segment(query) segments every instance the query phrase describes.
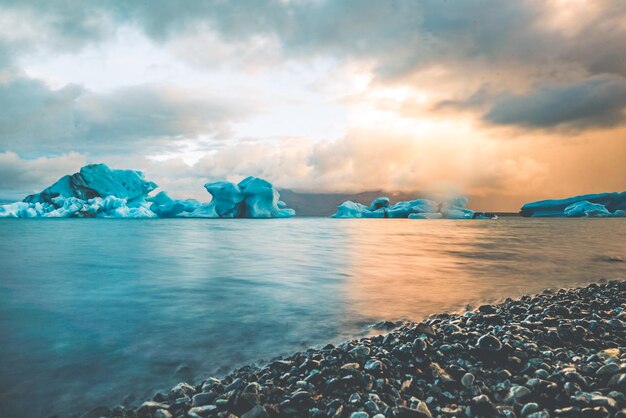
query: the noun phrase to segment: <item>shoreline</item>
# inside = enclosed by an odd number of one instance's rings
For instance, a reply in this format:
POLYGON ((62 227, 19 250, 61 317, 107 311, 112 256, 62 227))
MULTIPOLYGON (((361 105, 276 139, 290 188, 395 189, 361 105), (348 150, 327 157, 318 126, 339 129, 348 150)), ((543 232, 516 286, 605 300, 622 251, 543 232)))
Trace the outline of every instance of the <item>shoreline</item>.
POLYGON ((573 289, 546 290, 541 294, 506 300, 496 305, 484 305, 463 313, 432 315, 420 323, 406 323, 384 335, 366 337, 296 353, 261 367, 245 366, 230 373, 220 380, 211 377, 195 386, 185 383, 178 384, 167 393, 159 393, 135 409, 98 407, 82 417, 166 418, 171 417, 232 417, 252 418, 285 416, 344 417, 491 417, 626 417, 626 280, 616 280, 573 289))

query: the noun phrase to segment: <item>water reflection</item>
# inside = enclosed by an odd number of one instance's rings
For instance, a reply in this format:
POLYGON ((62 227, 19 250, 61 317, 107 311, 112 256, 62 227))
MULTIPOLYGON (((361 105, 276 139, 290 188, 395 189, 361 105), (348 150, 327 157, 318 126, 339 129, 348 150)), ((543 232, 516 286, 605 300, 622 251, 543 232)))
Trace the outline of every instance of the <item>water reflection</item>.
POLYGON ((7 416, 39 416, 83 410, 100 404, 115 405, 130 393, 139 401, 188 377, 173 374, 182 363, 195 380, 229 368, 358 334, 365 323, 402 318, 419 319, 425 315, 487 300, 602 278, 625 277, 625 263, 603 261, 609 256, 626 257, 626 222, 615 220, 557 220, 445 221, 300 219, 278 220, 8 220, 0 223, 0 403, 7 416))
POLYGON ((591 222, 568 223, 561 221, 506 219, 498 222, 482 221, 469 222, 424 220, 424 221, 369 220, 367 228, 355 227, 346 222, 341 225, 351 241, 351 269, 348 294, 350 309, 353 313, 374 320, 382 318, 393 320, 406 318, 416 320, 435 312, 461 309, 468 304, 482 303, 539 291, 547 287, 571 286, 597 279, 623 277, 626 271, 623 263, 598 263, 608 258, 599 254, 625 254, 626 244, 618 236, 625 223, 611 220, 607 223, 591 222), (605 235, 599 231, 606 228, 605 235))

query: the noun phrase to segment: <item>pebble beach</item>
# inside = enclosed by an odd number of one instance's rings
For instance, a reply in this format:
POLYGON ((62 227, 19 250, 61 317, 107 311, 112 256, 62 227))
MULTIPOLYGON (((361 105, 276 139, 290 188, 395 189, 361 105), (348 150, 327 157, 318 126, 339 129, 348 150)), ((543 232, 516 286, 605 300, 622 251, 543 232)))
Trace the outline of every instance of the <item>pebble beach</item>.
POLYGON ((308 350, 273 360, 263 367, 249 366, 243 367, 221 378, 210 378, 196 384, 182 382, 165 393, 159 393, 136 408, 96 408, 81 417, 122 417, 153 418, 184 417, 256 418, 269 417, 348 417, 352 418, 413 417, 419 418, 438 417, 626 417, 626 281, 611 281, 574 289, 547 290, 537 295, 528 295, 496 305, 483 305, 459 314, 436 314, 419 323, 379 323, 378 328, 389 328, 387 333, 308 350))

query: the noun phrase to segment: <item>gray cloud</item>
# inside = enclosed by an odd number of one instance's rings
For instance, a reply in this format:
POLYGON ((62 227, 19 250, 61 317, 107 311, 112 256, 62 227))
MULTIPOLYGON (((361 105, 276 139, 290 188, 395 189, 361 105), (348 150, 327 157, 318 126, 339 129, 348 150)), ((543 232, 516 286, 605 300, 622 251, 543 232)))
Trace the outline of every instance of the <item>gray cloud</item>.
POLYGON ((0 85, 0 140, 0 149, 19 151, 57 151, 62 148, 80 151, 112 151, 127 152, 132 149, 140 149, 146 152, 179 140, 192 139, 200 135, 218 138, 228 137, 229 124, 251 112, 250 104, 241 105, 219 97, 200 97, 189 91, 159 86, 146 85, 123 88, 104 94, 97 94, 76 85, 69 85, 59 89, 51 89, 43 82, 22 77, 0 85))
POLYGON ((53 157, 41 157, 33 159, 24 159, 13 152, 0 152, 0 197, 20 200, 26 195, 41 190, 51 184, 63 175, 74 173, 82 166, 86 164, 86 156, 73 152, 53 157))
POLYGON ((602 75, 589 78, 578 82, 566 84, 547 84, 539 86, 528 93, 523 95, 508 94, 501 97, 496 101, 492 108, 484 117, 488 121, 496 124, 511 125, 518 125, 534 128, 547 128, 562 125, 579 128, 594 126, 607 126, 619 124, 625 121, 624 109, 626 108, 626 79, 618 76, 602 75))
POLYGON ((621 23, 626 15, 626 7, 622 2, 599 0, 595 3, 602 12, 593 18, 578 19, 585 24, 575 35, 566 36, 561 31, 549 30, 542 26, 546 8, 544 4, 530 1, 477 0, 464 2, 433 0, 417 1, 413 0, 381 1, 374 0, 312 1, 243 0, 235 2, 189 0, 182 5, 167 0, 141 1, 94 2, 52 0, 43 2, 33 0, 11 1, 3 0, 0 7, 36 16, 47 15, 39 24, 56 36, 48 37, 75 47, 105 37, 111 29, 111 23, 139 25, 152 39, 163 41, 192 32, 203 26, 208 26, 228 41, 241 41, 257 36, 277 37, 287 56, 330 54, 340 58, 373 59, 380 75, 386 77, 402 75, 421 67, 444 61, 489 60, 489 66, 536 63, 551 64, 555 59, 576 63, 591 72, 626 72, 626 62, 619 58, 626 29, 621 23))
MULTIPOLYGON (((376 0, 314 1, 243 0, 234 2, 189 0, 182 5, 168 0, 99 2, 63 0, 38 1, 34 0, 0 0, 0 13, 9 13, 20 19, 21 25, 31 29, 12 36, 0 36, 0 68, 6 67, 22 54, 44 49, 55 51, 73 51, 111 37, 117 27, 127 25, 137 27, 156 42, 184 49, 173 41, 191 37, 192 50, 174 53, 191 65, 216 66, 215 59, 201 60, 196 47, 202 38, 193 38, 194 34, 208 31, 227 44, 242 46, 258 37, 272 40, 255 44, 255 49, 267 49, 266 53, 253 53, 244 62, 258 60, 261 66, 272 66, 290 59, 305 59, 311 57, 329 57, 345 62, 359 61, 371 64, 379 82, 393 82, 434 66, 446 67, 452 78, 464 77, 468 86, 489 85, 491 93, 521 88, 518 83, 556 85, 605 74, 626 75, 623 41, 626 37, 626 3, 609 0, 598 0, 593 3, 593 12, 554 27, 549 5, 532 1, 475 0, 463 2, 433 0, 411 0, 381 1, 376 0)), ((153 136, 162 127, 164 136, 176 135, 182 128, 173 118, 182 114, 174 112, 169 120, 134 119, 131 107, 124 117, 127 126, 84 124, 74 126, 74 130, 84 129, 86 136, 113 135, 131 129, 153 136)), ((498 96, 479 91, 466 97, 455 96, 441 102, 442 109, 461 108, 479 113, 492 105, 498 96)), ((496 123, 517 123, 512 112, 518 111, 523 99, 511 95, 503 97, 484 120, 496 123), (501 106, 505 102, 516 109, 507 110, 501 106)), ((592 111, 609 108, 615 111, 604 118, 596 114, 588 116, 590 121, 617 123, 618 113, 612 100, 619 102, 619 94, 607 92, 604 98, 593 99, 589 94, 584 95, 592 111)), ((543 118, 536 115, 531 120, 519 119, 520 125, 546 127, 582 118, 575 113, 584 108, 571 108, 543 118)), ((534 99, 546 101, 549 94, 557 98, 570 93, 582 98, 585 80, 568 89, 553 91, 548 87, 534 99)), ((137 104, 153 104, 155 92, 147 91, 143 103, 137 91, 128 93, 137 104)), ((112 104, 117 98, 121 106, 128 102, 120 94, 105 100, 112 104)), ((242 62, 232 58, 225 65, 241 66, 242 62)), ((179 124, 198 126, 199 121, 187 120, 179 124)), ((594 122, 577 124, 580 128, 595 126, 594 122)), ((162 109, 156 108, 153 114, 164 116, 162 109)))

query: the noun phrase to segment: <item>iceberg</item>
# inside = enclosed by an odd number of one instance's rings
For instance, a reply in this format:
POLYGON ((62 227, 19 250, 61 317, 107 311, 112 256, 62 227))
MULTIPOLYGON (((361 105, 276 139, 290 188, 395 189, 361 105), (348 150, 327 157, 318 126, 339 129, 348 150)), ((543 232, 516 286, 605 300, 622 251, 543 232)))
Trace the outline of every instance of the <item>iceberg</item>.
POLYGON ((0 206, 0 218, 4 217, 7 218, 25 218, 38 217, 43 215, 46 211, 44 206, 40 203, 31 204, 24 202, 16 202, 0 206))
POLYGON ((564 216, 569 217, 606 217, 610 216, 610 212, 606 208, 604 205, 590 202, 585 200, 585 201, 576 202, 566 207, 563 212, 564 216))
POLYGON ((389 207, 390 201, 390 199, 386 197, 380 197, 378 198, 373 200, 370 206, 370 210, 373 211, 383 208, 385 208, 389 207))
POLYGON ((111 169, 106 164, 93 164, 82 167, 78 173, 64 176, 56 182, 39 193, 26 196, 23 201, 0 206, 0 217, 16 217, 20 218, 31 217, 60 218, 76 217, 125 218, 153 218, 159 216, 154 212, 150 210, 146 198, 149 193, 158 187, 154 182, 145 180, 143 175, 140 171, 111 169))
POLYGON ((244 179, 237 184, 225 181, 214 182, 205 184, 205 189, 211 194, 212 199, 209 203, 201 205, 191 212, 182 213, 177 216, 184 217, 225 218, 286 218, 295 216, 295 211, 286 207, 285 203, 279 200, 280 194, 271 183, 263 179, 251 176, 244 179))
POLYGON ((181 200, 176 200, 171 198, 164 192, 159 192, 156 196, 147 198, 147 201, 152 202, 149 209, 159 217, 164 218, 172 218, 184 212, 192 212, 202 205, 195 199, 181 200))
POLYGON ((443 219, 443 214, 438 212, 431 213, 429 212, 415 212, 417 213, 413 213, 409 214, 408 218, 411 219, 443 219))
POLYGON ((215 217, 220 217, 233 218, 240 217, 242 213, 242 203, 245 197, 243 191, 239 186, 229 182, 223 181, 218 182, 208 183, 204 185, 205 189, 211 194, 212 198, 210 205, 214 208, 215 217))
POLYGON ((276 217, 280 210, 278 206, 279 194, 272 184, 262 179, 254 177, 247 177, 238 184, 244 196, 244 204, 243 208, 244 216, 256 218, 267 218, 276 217))
POLYGON ((266 180, 254 177, 247 177, 238 184, 223 181, 208 183, 204 186, 212 198, 210 202, 203 204, 194 199, 178 200, 172 198, 162 191, 154 196, 148 195, 158 187, 154 182, 146 181, 141 171, 112 169, 104 164, 93 164, 81 168, 78 173, 65 176, 39 193, 27 196, 23 201, 0 206, 0 218, 34 218, 38 217, 55 218, 79 217, 84 218, 163 218, 186 217, 221 218, 283 218, 295 216, 295 211, 279 200, 279 194, 273 185, 266 180))
POLYGON ((383 216, 372 216, 377 211, 373 211, 368 207, 359 203, 351 201, 347 201, 340 204, 337 208, 337 212, 330 217, 337 218, 348 218, 379 217, 383 216))
POLYGON ((428 199, 417 199, 409 201, 401 201, 391 205, 388 197, 380 197, 373 200, 370 206, 351 201, 346 201, 339 205, 335 214, 330 216, 334 218, 398 218, 421 219, 491 219, 496 217, 493 214, 473 211, 464 207, 468 202, 467 198, 463 197, 458 197, 442 202, 438 202, 428 199))
POLYGON ((467 209, 463 207, 451 204, 444 204, 441 208, 440 212, 443 218, 450 219, 471 219, 475 218, 477 214, 473 210, 467 209))
POLYGON ((626 216, 626 191, 620 193, 618 192, 582 195, 556 200, 546 200, 528 203, 522 206, 520 210, 520 215, 527 217, 621 217, 626 216))
POLYGON ((23 201, 30 203, 53 203, 52 198, 61 197, 67 198, 74 197, 84 201, 97 197, 113 196, 130 200, 145 198, 150 192, 158 187, 155 183, 145 180, 141 172, 133 170, 118 170, 110 169, 106 164, 93 164, 82 167, 78 173, 64 176, 51 186, 39 193, 27 196, 23 201))

